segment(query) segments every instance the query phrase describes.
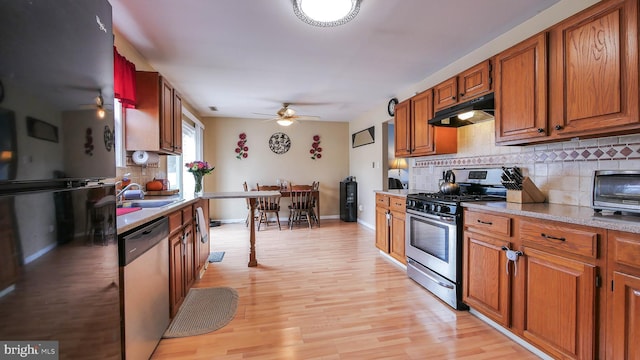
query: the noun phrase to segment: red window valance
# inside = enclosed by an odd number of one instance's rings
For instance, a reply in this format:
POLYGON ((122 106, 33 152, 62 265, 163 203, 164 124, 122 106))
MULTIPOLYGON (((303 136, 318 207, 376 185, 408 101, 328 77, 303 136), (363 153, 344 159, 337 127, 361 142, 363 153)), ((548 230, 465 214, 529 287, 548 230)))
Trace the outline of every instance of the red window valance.
POLYGON ((136 104, 136 69, 134 64, 118 53, 117 49, 114 46, 114 94, 115 98, 119 99, 124 107, 134 108, 136 104))

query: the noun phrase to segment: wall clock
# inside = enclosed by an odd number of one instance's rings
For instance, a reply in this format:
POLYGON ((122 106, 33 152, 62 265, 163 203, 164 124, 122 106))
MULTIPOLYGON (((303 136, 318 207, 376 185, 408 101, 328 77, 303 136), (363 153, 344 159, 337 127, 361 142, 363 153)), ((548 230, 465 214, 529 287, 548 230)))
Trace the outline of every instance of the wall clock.
POLYGON ((291 144, 290 138, 285 134, 281 132, 277 132, 272 135, 269 140, 269 147, 274 153, 279 154, 283 154, 289 151, 291 144))
POLYGON ((392 98, 388 103, 388 112, 389 116, 394 116, 395 114, 395 107, 398 103, 398 99, 396 98, 392 98))

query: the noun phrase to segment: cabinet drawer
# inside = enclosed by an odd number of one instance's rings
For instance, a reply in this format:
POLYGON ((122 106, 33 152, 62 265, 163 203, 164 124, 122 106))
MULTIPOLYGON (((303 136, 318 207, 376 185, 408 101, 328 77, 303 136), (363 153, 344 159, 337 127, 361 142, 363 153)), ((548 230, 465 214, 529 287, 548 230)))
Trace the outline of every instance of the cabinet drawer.
POLYGON ((390 203, 390 197, 386 195, 380 194, 376 194, 376 206, 381 206, 387 208, 388 208, 390 203))
POLYGON ((389 209, 393 211, 402 212, 406 212, 406 198, 402 197, 389 197, 389 209))
POLYGON ((563 251, 570 254, 585 256, 591 258, 597 258, 598 238, 600 234, 597 229, 587 227, 571 226, 554 223, 541 224, 523 220, 520 225, 520 235, 524 245, 538 245, 563 251))
POLYGON ((168 216, 169 220, 169 229, 170 233, 172 233, 180 229, 182 225, 182 213, 181 211, 177 211, 172 213, 168 216))
POLYGON ((636 234, 611 232, 608 241, 609 241, 610 257, 614 261, 619 264, 633 267, 640 268, 640 235, 636 234))
POLYGON ((193 210, 192 206, 187 206, 182 209, 182 218, 183 224, 186 224, 192 221, 193 219, 193 210))
POLYGON ((464 214, 464 220, 465 226, 471 230, 481 231, 504 236, 511 236, 511 218, 504 216, 474 211, 466 211, 464 214))

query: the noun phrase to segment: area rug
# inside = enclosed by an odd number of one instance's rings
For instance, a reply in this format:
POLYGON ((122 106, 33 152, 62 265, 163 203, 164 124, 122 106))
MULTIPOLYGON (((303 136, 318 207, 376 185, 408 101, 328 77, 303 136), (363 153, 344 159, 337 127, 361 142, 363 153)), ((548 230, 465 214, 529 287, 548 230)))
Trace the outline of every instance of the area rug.
POLYGON ((208 260, 210 263, 215 262, 221 262, 225 254, 225 252, 224 251, 220 252, 211 252, 208 260))
POLYGON ((238 294, 236 290, 228 287, 218 287, 214 288, 191 288, 178 312, 163 336, 163 338, 173 338, 199 335, 211 332, 221 328, 230 322, 234 317, 237 309, 238 301, 238 294))

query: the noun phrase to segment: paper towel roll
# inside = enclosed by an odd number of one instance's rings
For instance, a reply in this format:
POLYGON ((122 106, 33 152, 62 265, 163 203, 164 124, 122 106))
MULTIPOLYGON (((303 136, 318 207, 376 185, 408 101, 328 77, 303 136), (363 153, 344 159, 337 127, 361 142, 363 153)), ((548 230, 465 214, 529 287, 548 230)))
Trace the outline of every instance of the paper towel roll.
POLYGON ((123 194, 123 198, 126 200, 132 200, 143 199, 144 197, 144 192, 141 190, 125 190, 123 194))
POLYGON ((136 151, 132 154, 132 158, 133 162, 139 165, 143 165, 147 163, 149 159, 149 154, 145 151, 136 151))

